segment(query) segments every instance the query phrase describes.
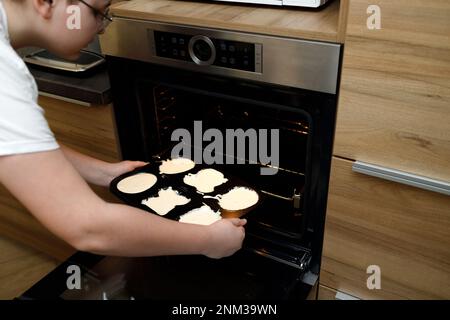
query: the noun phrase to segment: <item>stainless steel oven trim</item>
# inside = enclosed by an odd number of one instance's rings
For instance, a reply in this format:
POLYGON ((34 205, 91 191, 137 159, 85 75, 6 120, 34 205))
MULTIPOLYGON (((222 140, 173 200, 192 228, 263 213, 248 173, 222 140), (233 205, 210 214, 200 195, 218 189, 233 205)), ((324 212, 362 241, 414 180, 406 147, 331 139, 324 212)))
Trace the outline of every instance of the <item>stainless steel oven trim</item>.
MULTIPOLYGON (((155 42, 153 30, 150 29, 148 33, 148 37, 150 41, 151 47, 151 52, 153 57, 158 63, 176 67, 178 66, 179 62, 182 62, 185 66, 188 64, 193 65, 194 63, 188 62, 178 61, 170 58, 158 57, 156 53, 156 49, 154 45, 155 42)), ((262 44, 255 44, 255 73, 262 73, 262 44)), ((207 64, 203 63, 204 64, 198 63, 197 64, 205 66, 207 65, 211 67, 211 70, 224 70, 233 71, 233 70, 217 66, 212 66, 211 63, 207 64)), ((247 73, 247 71, 239 70, 234 70, 235 72, 239 72, 247 73)))
POLYGON ((206 28, 186 26, 142 20, 115 17, 115 21, 100 38, 102 52, 107 55, 154 63, 194 71, 199 71, 212 74, 251 80, 333 94, 337 92, 341 45, 339 44, 279 37, 248 33, 244 33, 206 28), (252 72, 225 68, 211 65, 207 66, 199 66, 192 62, 181 61, 173 59, 157 57, 154 45, 153 30, 185 34, 194 36, 201 35, 212 38, 253 43, 259 45, 255 48, 261 59, 261 68, 256 72, 252 72))

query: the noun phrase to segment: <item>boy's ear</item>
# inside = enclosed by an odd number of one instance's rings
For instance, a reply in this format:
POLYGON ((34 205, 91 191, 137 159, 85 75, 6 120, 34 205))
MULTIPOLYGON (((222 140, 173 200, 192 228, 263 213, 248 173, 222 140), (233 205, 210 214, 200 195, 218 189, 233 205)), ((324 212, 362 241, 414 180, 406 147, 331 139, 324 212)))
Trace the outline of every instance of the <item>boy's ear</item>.
POLYGON ((51 18, 53 10, 53 0, 32 0, 32 2, 33 6, 38 13, 44 18, 47 19, 51 18))

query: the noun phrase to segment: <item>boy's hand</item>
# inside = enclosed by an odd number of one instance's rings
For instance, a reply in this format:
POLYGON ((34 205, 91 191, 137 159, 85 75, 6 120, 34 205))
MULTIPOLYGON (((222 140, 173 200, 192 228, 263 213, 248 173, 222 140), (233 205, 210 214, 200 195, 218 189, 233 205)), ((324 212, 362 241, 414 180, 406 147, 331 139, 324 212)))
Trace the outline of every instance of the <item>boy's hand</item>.
POLYGON ((229 256, 233 254, 242 247, 242 243, 245 237, 245 230, 243 226, 248 222, 244 219, 233 218, 231 219, 222 219, 208 226, 209 230, 209 240, 204 254, 208 257, 216 259, 229 256))
POLYGON ((137 168, 147 165, 148 163, 140 161, 121 161, 123 162, 113 163, 107 163, 103 169, 103 181, 102 185, 105 186, 109 186, 110 182, 116 177, 121 175, 122 174, 132 171, 137 168))

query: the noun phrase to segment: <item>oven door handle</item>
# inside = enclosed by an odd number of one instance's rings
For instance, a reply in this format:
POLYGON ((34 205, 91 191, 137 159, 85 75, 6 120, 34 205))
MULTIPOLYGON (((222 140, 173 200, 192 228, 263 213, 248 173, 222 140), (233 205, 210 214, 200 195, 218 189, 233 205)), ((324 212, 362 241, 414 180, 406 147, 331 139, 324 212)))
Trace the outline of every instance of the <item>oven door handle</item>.
POLYGON ((270 259, 298 269, 304 272, 308 268, 310 263, 311 257, 309 254, 306 254, 301 261, 293 261, 289 256, 282 253, 278 251, 271 249, 272 250, 264 249, 258 249, 254 248, 244 247, 243 249, 247 251, 253 252, 253 253, 270 259))
POLYGON ((425 177, 394 169, 387 168, 375 165, 357 161, 352 164, 352 171, 387 180, 403 184, 430 191, 447 195, 450 195, 450 183, 425 177))

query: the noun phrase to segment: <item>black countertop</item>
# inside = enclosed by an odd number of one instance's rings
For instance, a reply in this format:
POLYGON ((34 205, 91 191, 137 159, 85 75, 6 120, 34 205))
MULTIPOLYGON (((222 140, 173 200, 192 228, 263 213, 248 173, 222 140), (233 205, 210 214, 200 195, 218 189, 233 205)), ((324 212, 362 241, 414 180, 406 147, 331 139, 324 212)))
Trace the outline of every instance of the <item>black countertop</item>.
POLYGON ((28 64, 29 69, 36 81, 40 92, 43 92, 92 104, 107 104, 111 103, 111 90, 106 65, 103 65, 83 73, 73 73, 49 69, 28 64))

